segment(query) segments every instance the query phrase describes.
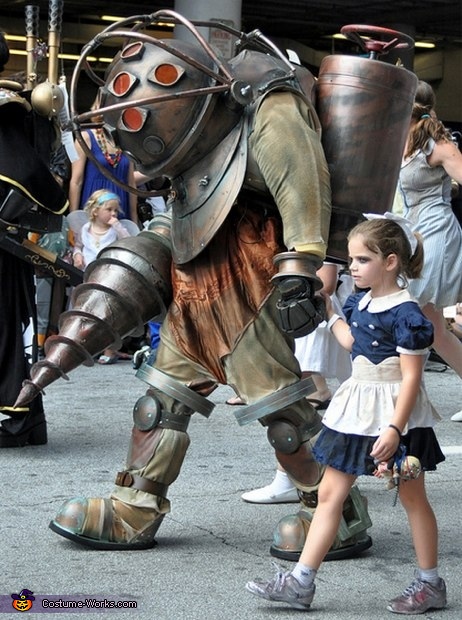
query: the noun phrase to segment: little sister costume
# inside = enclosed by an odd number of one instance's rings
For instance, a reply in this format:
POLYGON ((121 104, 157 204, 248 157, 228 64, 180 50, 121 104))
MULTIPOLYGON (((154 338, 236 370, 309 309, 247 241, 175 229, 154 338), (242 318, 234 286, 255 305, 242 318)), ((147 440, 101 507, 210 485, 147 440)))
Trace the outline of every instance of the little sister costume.
MULTIPOLYGON (((391 422, 402 379, 399 354, 425 355, 432 343, 433 333, 432 325, 421 312, 418 305, 405 289, 390 295, 372 298, 369 291, 352 295, 348 298, 343 309, 354 340, 352 351, 353 367, 352 376, 344 382, 334 396, 324 416, 323 429, 314 448, 314 454, 319 462, 349 474, 360 475, 371 475, 376 467, 370 454, 373 444, 384 428, 391 422)), ((445 459, 433 430, 434 425, 440 418, 430 402, 422 385, 402 438, 408 455, 419 458, 423 470, 435 470, 437 464, 445 459)))

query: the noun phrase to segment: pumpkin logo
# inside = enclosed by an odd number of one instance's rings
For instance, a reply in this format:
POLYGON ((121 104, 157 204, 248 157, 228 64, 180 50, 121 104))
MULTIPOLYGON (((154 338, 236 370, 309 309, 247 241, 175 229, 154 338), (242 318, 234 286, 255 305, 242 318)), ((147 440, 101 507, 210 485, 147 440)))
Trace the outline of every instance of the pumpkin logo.
POLYGON ((14 609, 18 611, 23 612, 30 610, 32 608, 35 597, 33 596, 33 592, 27 589, 23 589, 18 593, 11 594, 11 598, 13 599, 12 605, 14 609))

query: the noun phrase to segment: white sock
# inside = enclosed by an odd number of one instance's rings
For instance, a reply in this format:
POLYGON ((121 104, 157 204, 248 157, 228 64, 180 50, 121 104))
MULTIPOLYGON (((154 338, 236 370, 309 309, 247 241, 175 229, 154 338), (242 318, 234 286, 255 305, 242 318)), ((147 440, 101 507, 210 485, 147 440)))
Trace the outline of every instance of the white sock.
POLYGON ((297 563, 293 570, 292 569, 292 574, 302 586, 308 586, 314 581, 317 571, 299 562, 297 563))
POLYGON ((423 570, 425 569, 418 569, 419 576, 422 581, 428 582, 434 585, 438 584, 439 583, 439 579, 438 568, 436 567, 432 569, 423 570))
POLYGON ((289 478, 286 472, 277 469, 274 479, 270 485, 274 493, 280 493, 289 490, 294 486, 292 482, 289 478))

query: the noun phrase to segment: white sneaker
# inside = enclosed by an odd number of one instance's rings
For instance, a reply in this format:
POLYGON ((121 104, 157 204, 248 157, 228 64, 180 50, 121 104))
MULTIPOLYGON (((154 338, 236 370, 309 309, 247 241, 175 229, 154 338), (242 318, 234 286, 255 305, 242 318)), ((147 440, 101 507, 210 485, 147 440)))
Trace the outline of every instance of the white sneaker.
POLYGON ((457 412, 450 417, 451 421, 460 422, 462 422, 462 410, 458 412, 457 412))
POLYGON ((299 498, 297 488, 294 486, 284 491, 276 491, 272 485, 267 485, 267 486, 247 492, 241 495, 241 498, 245 501, 250 503, 263 504, 290 503, 299 503, 299 498))

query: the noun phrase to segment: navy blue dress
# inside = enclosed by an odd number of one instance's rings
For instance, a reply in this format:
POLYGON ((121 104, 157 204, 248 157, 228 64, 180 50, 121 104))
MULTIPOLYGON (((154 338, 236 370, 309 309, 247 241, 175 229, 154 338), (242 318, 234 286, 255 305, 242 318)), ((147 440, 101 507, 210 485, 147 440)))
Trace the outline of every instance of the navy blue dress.
MULTIPOLYGON (((391 422, 402 379, 400 364, 400 355, 426 355, 433 340, 433 326, 425 317, 416 303, 404 289, 394 294, 373 299, 368 291, 353 295, 347 299, 343 310, 354 340, 352 351, 353 368, 351 377, 341 385, 335 394, 323 418, 323 428, 314 448, 314 455, 318 461, 344 472, 356 475, 370 475, 376 469, 370 454, 373 445, 380 433, 391 422)), ((433 470, 444 458, 434 432, 433 427, 440 418, 430 401, 422 383, 415 405, 403 434, 402 441, 408 455, 419 458, 423 470, 433 470)))

